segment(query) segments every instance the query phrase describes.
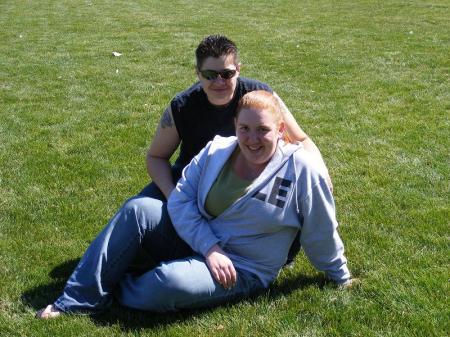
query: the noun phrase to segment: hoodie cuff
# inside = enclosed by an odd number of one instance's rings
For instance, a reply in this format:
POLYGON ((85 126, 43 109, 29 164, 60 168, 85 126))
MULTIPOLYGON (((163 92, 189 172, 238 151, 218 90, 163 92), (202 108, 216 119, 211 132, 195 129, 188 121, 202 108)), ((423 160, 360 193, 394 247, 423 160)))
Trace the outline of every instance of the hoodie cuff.
POLYGON ((199 252, 205 257, 208 252, 214 245, 219 243, 221 241, 217 239, 213 240, 209 240, 206 242, 202 243, 200 247, 199 248, 199 252))

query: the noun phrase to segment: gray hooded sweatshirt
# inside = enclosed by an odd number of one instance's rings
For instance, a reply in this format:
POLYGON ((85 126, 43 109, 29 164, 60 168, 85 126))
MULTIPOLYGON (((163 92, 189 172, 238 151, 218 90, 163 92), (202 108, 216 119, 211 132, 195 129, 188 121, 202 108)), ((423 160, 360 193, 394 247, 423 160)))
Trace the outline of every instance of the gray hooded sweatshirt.
POLYGON ((338 283, 343 283, 350 278, 342 242, 337 231, 334 201, 326 181, 325 176, 309 153, 304 150, 300 144, 286 144, 279 140, 276 152, 260 175, 250 186, 247 193, 238 199, 219 216, 213 217, 207 213, 204 207, 208 193, 224 165, 238 145, 236 137, 224 137, 216 136, 190 163, 184 170, 182 176, 168 200, 168 210, 174 226, 179 236, 189 244, 193 250, 204 256, 214 244, 218 244, 228 255, 236 269, 242 269, 255 274, 266 287, 276 278, 287 257, 289 249, 297 233, 301 232, 300 241, 303 249, 310 262, 319 270, 325 272, 328 277, 338 283))

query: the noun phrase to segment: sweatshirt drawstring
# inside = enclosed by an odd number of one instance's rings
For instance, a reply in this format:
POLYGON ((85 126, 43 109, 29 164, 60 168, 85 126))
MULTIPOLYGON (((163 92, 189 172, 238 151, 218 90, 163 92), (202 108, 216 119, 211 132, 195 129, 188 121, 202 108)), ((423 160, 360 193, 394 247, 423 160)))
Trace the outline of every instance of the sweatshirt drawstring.
MULTIPOLYGON (((295 203, 296 209, 297 214, 299 214, 299 210, 298 195, 298 188, 297 184, 298 183, 294 184, 294 189, 295 193, 294 195, 295 199, 295 203)), ((294 168, 294 174, 296 183, 299 179, 296 165, 295 164, 293 161, 294 161, 294 157, 292 155, 291 158, 291 162, 294 168)))

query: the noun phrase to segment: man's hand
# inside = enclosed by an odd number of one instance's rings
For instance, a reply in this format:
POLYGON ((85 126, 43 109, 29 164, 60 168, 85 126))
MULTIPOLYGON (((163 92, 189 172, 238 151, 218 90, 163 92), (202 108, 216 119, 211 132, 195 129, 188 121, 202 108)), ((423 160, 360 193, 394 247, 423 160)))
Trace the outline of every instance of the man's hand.
POLYGON ((326 180, 328 185, 331 192, 332 194, 333 192, 333 185, 331 179, 332 178, 328 175, 327 174, 326 180))
POLYGON ((234 287, 236 282, 237 274, 232 262, 221 248, 216 244, 209 250, 205 257, 207 265, 214 279, 219 283, 226 289, 234 287))

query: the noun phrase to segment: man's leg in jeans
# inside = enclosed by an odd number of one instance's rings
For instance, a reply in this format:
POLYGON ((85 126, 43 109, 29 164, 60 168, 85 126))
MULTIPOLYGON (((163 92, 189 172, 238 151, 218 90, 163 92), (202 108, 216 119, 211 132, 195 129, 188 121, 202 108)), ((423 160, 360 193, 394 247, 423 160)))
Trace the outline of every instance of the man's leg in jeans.
MULTIPOLYGON (((163 201, 167 201, 164 195, 160 190, 155 183, 152 182, 142 189, 138 195, 142 196, 146 196, 149 197, 163 201)), ((173 181, 174 181, 175 185, 180 178, 182 173, 183 167, 179 166, 180 165, 175 164, 171 169, 173 181)))
POLYGON ((59 310, 67 312, 86 310, 101 310, 110 304, 113 290, 135 257, 144 242, 150 252, 157 252, 156 259, 165 258, 173 258, 179 254, 186 256, 192 254, 190 248, 176 235, 167 212, 166 203, 154 198, 139 195, 128 200, 100 234, 91 244, 68 281, 62 295, 54 304, 59 310), (162 238, 173 243, 170 245, 163 245, 153 246, 154 242, 163 242, 162 238))
MULTIPOLYGON (((140 247, 135 259, 131 262, 127 270, 130 274, 139 275, 143 273, 156 267, 159 261, 155 260, 143 247, 140 247)), ((144 196, 152 198, 166 202, 166 198, 156 184, 152 182, 146 186, 139 192, 138 196, 144 196)), ((171 168, 173 181, 176 183, 181 176, 183 167, 175 165, 171 168)))

